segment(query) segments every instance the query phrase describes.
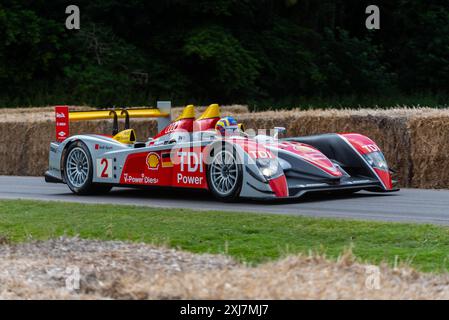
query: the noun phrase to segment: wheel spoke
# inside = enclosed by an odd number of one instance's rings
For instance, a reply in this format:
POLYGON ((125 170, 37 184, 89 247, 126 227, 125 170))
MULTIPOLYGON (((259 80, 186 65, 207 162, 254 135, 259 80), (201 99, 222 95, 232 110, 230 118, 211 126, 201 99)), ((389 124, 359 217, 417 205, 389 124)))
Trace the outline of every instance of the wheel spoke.
POLYGON ((228 150, 223 150, 214 157, 210 169, 210 171, 212 187, 220 194, 226 195, 232 192, 235 187, 237 183, 238 169, 234 155, 228 150))
POLYGON ((75 187, 79 187, 83 186, 88 178, 89 166, 88 157, 85 151, 78 147, 73 149, 68 156, 66 165, 67 177, 70 183, 75 187))

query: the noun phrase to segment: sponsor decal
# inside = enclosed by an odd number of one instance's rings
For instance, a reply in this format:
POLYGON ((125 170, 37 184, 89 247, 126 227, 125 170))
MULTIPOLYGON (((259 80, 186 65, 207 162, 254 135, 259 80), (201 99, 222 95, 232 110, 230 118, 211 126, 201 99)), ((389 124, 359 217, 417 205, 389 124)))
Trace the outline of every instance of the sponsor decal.
POLYGON ((114 148, 111 146, 107 146, 103 145, 95 144, 95 150, 111 150, 114 148))
POLYGON ((159 168, 160 162, 160 158, 158 154, 153 152, 152 152, 148 154, 146 158, 146 163, 149 170, 156 170, 159 168))
POLYGON ((179 164, 180 164, 179 168, 180 172, 176 173, 176 182, 178 185, 191 186, 200 186, 204 184, 204 173, 203 155, 202 153, 182 151, 177 153, 180 160, 179 164))
POLYGON ((176 130, 179 124, 179 122, 174 122, 170 124, 169 124, 166 130, 165 129, 166 133, 170 133, 176 130))
POLYGON ((173 164, 171 160, 171 153, 169 152, 163 152, 161 153, 162 163, 162 167, 165 168, 169 168, 173 167, 173 164))
POLYGON ((180 184, 197 185, 201 185, 203 182, 203 177, 187 176, 183 175, 182 173, 178 173, 177 176, 177 183, 180 184))
POLYGON ((366 145, 362 145, 362 148, 366 151, 368 152, 366 153, 376 152, 380 151, 380 149, 377 145, 373 144, 368 144, 366 145))
POLYGON ((257 159, 272 159, 273 157, 271 153, 267 151, 263 150, 249 150, 249 152, 248 152, 251 156, 252 158, 257 159))
POLYGON ((101 159, 97 159, 96 161, 97 173, 97 177, 106 179, 112 177, 112 159, 103 158, 101 159))
POLYGON ((69 125, 68 121, 69 115, 69 110, 67 106, 57 106, 55 107, 56 131, 56 137, 57 141, 61 142, 65 140, 69 135, 69 125))
POLYGON ((125 173, 123 177, 124 182, 128 184, 140 184, 151 185, 158 184, 159 180, 158 178, 150 177, 149 177, 144 174, 139 175, 141 176, 134 176, 130 174, 126 173, 125 173))
POLYGON ((187 169, 188 172, 196 172, 199 170, 200 173, 202 173, 204 169, 203 166, 203 154, 201 153, 199 154, 195 152, 178 152, 178 156, 180 157, 180 171, 184 172, 187 169))

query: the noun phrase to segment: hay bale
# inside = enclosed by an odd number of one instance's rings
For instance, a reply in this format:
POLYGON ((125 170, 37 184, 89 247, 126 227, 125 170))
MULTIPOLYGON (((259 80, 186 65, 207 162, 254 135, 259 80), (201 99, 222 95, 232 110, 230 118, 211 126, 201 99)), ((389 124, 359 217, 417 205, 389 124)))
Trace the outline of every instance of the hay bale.
POLYGON ((48 144, 43 142, 50 141, 53 137, 54 133, 54 125, 49 122, 39 123, 14 123, 2 124, 0 127, 0 134, 4 139, 5 143, 0 144, 0 174, 5 175, 41 175, 44 168, 48 167, 48 144))
POLYGON ((449 188, 449 165, 447 153, 449 141, 449 110, 443 110, 438 112, 431 112, 424 116, 416 116, 410 119, 409 128, 412 142, 411 151, 411 162, 413 166, 411 187, 422 188, 449 188))

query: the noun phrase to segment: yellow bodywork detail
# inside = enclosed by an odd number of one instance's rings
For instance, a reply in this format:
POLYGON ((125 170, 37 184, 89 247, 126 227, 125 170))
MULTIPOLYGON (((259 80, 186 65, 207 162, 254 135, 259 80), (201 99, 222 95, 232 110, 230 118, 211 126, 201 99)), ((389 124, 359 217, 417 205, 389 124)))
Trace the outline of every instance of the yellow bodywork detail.
MULTIPOLYGON (((72 121, 99 120, 104 119, 113 119, 115 115, 110 114, 111 110, 99 110, 95 111, 87 111, 69 112, 69 120, 72 121)), ((169 114, 160 112, 160 110, 156 109, 127 109, 130 118, 150 118, 169 117, 169 114)), ((121 109, 116 109, 118 110, 114 110, 117 114, 117 118, 125 118, 125 114, 121 114, 121 109)))
POLYGON ((194 105, 189 105, 185 107, 182 112, 175 121, 181 120, 184 119, 190 119, 195 118, 195 112, 194 105))
POLYGON ((120 132, 112 138, 115 140, 121 143, 126 144, 133 144, 136 140, 136 135, 134 129, 129 129, 120 132))
POLYGON ((220 108, 218 104, 211 104, 205 111, 197 120, 209 119, 214 118, 220 118, 220 108))

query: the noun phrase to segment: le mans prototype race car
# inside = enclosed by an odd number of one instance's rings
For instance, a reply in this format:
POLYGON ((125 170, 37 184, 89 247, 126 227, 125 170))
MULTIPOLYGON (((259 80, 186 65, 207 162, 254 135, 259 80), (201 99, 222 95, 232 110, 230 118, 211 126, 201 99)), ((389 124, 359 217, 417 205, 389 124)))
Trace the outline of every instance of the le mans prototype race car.
MULTIPOLYGON (((50 144, 49 169, 45 174, 46 182, 65 183, 77 195, 107 192, 114 186, 133 187, 165 187, 202 189, 210 191, 215 197, 223 201, 231 201, 239 198, 270 199, 297 198, 309 192, 330 192, 349 193, 365 190, 377 192, 389 192, 397 190, 384 156, 378 146, 370 139, 362 135, 353 133, 337 134, 326 134, 306 137, 280 138, 285 128, 275 128, 270 135, 247 133, 241 124, 229 134, 224 134, 215 129, 220 117, 219 106, 215 104, 208 107, 204 113, 196 120, 193 105, 187 106, 175 121, 171 121, 171 102, 158 102, 156 109, 129 109, 69 112, 68 106, 55 107, 57 141, 50 144), (113 119, 113 135, 86 134, 69 136, 69 122, 99 119, 113 119), (137 142, 135 131, 130 128, 130 118, 157 118, 159 134, 143 142, 137 142), (125 118, 125 130, 118 132, 118 118, 125 118)), ((221 123, 230 121, 224 119, 221 123)))

